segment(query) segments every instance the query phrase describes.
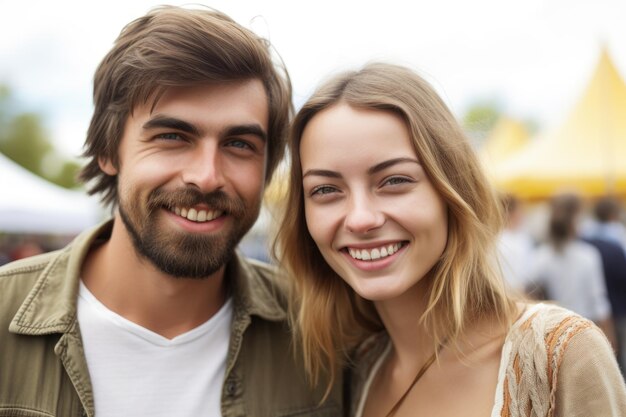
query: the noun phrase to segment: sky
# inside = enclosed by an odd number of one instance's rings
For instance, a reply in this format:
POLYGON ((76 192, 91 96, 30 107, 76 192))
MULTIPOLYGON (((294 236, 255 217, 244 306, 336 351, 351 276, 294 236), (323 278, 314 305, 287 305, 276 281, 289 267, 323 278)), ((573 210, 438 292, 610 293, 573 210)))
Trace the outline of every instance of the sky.
MULTIPOLYGON (((319 0, 315 1, 241 0, 218 0, 201 3, 223 11, 240 23, 270 40, 286 64, 294 86, 294 100, 297 106, 305 100, 321 80, 340 70, 355 69, 370 61, 380 60, 410 66, 432 83, 458 118, 474 103, 484 101, 497 102, 504 113, 511 117, 536 121, 542 129, 549 129, 562 122, 590 79, 602 47, 607 48, 622 77, 626 76, 626 1, 622 0, 413 0, 319 0)), ((0 82, 9 85, 21 110, 41 113, 50 136, 58 150, 70 157, 80 154, 93 107, 91 98, 93 73, 124 25, 162 3, 157 0, 112 0, 95 2, 90 0, 0 0, 0 82)), ((166 4, 182 5, 191 4, 174 0, 166 4)))

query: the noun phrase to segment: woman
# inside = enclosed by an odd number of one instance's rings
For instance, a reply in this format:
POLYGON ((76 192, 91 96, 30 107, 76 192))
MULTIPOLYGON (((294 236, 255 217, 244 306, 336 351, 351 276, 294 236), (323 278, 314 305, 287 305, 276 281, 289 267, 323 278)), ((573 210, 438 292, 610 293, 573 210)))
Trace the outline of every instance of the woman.
POLYGON ((352 416, 411 416, 624 415, 626 395, 612 352, 601 332, 591 323, 560 308, 517 303, 507 295, 494 260, 494 242, 500 226, 499 208, 479 165, 452 114, 428 84, 406 68, 383 64, 370 64, 360 71, 338 75, 318 89, 295 117, 291 139, 291 180, 286 213, 277 237, 277 256, 294 280, 294 322, 313 384, 324 371, 336 378, 343 364, 352 366, 352 416))

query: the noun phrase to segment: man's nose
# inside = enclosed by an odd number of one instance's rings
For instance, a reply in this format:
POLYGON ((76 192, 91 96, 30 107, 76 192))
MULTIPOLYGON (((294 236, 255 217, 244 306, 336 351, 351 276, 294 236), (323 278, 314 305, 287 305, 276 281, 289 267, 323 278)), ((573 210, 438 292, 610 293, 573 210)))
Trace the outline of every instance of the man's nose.
POLYGON ((184 168, 182 166, 182 177, 185 184, 197 187, 201 191, 205 193, 221 189, 224 185, 224 178, 219 149, 220 144, 209 142, 207 143, 200 143, 191 151, 189 158, 186 159, 184 168))
POLYGON ((372 196, 364 195, 355 195, 350 198, 348 210, 345 219, 345 226, 350 233, 363 234, 372 231, 382 226, 385 221, 385 216, 379 209, 374 198, 372 196))

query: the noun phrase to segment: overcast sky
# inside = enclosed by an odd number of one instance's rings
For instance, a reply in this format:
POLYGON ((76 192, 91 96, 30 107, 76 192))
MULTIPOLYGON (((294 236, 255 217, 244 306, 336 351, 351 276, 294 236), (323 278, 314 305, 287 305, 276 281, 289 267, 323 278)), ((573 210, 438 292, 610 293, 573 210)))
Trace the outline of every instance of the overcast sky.
MULTIPOLYGON (((320 79, 340 69, 355 68, 370 60, 384 60, 412 66, 432 83, 457 116, 461 116, 470 104, 478 100, 497 100, 509 116, 537 121, 546 129, 562 121, 589 79, 603 45, 607 47, 622 77, 626 76, 626 0, 437 0, 423 1, 377 0, 257 1, 217 0, 203 3, 225 12, 240 23, 269 38, 286 63, 294 84, 296 104, 304 101, 320 79)), ((23 109, 41 112, 56 146, 67 155, 79 155, 92 111, 91 86, 93 72, 124 25, 162 2, 147 0, 112 0, 95 2, 87 0, 0 0, 0 83, 9 84, 23 109)), ((173 1, 168 3, 180 5, 188 2, 173 1)))

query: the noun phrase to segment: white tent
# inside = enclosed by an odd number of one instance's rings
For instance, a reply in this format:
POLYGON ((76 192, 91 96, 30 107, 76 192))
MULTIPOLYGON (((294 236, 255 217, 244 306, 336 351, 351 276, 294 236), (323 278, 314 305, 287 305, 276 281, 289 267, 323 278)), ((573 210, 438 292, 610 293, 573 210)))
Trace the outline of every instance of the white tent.
POLYGON ((55 185, 31 173, 0 153, 0 232, 19 233, 64 234, 75 234, 95 224, 100 220, 102 211, 96 198, 92 198, 81 192, 71 191, 55 185))

